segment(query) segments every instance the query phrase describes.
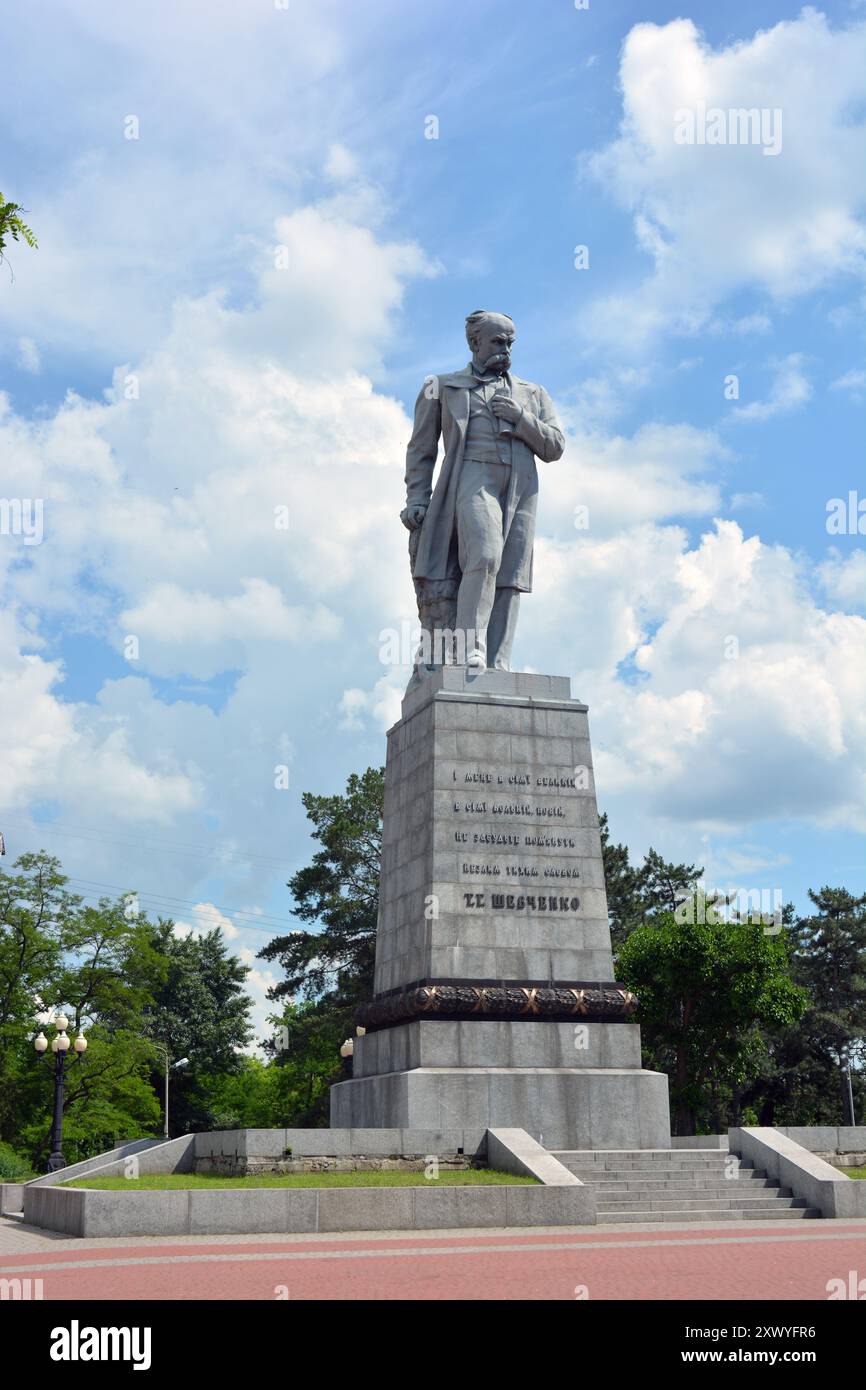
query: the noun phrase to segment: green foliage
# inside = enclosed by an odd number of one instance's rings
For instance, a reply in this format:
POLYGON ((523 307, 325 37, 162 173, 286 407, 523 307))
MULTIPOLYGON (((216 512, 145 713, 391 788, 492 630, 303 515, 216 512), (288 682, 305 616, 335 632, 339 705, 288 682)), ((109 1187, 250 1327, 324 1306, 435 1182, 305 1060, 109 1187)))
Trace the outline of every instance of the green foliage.
POLYGON ((0 191, 0 262, 5 258, 4 254, 9 237, 16 243, 22 240, 29 248, 36 248, 38 244, 36 237, 31 228, 23 221, 21 214, 24 210, 21 205, 5 199, 0 191))
POLYGON ((219 928, 196 936, 177 937, 171 921, 160 921, 155 927, 148 924, 150 945, 165 968, 142 1012, 142 1029, 151 1042, 151 1082, 158 1094, 163 1095, 165 1054, 156 1044, 168 1049, 170 1063, 188 1057, 189 1066, 170 1072, 170 1133, 181 1133, 213 1127, 209 1089, 215 1076, 238 1076, 244 1063, 240 1050, 252 1041, 249 1013, 252 1001, 242 988, 250 970, 229 953, 219 928))
POLYGON ((58 862, 45 855, 27 854, 18 859, 12 874, 0 870, 0 1139, 16 1140, 16 1123, 21 1111, 23 1089, 30 1071, 30 1056, 23 1050, 24 1026, 31 1030, 36 995, 47 998, 62 960, 64 938, 81 902, 67 893, 58 862))
POLYGON ((27 1181, 35 1175, 29 1162, 6 1143, 0 1143, 0 1182, 20 1182, 27 1181))
POLYGON ((279 962, 287 976, 271 992, 275 1000, 298 994, 311 1000, 329 992, 337 1003, 353 1003, 368 993, 372 983, 378 899, 385 770, 370 768, 360 776, 351 774, 345 794, 327 797, 304 793, 303 804, 322 848, 314 854, 312 864, 299 871, 288 883, 296 904, 293 913, 303 922, 321 924, 319 931, 297 931, 275 938, 258 953, 261 959, 279 962))
POLYGON ((682 895, 693 891, 703 875, 703 869, 693 865, 667 863, 653 848, 649 849, 640 868, 631 866, 627 846, 611 842, 606 812, 599 819, 612 946, 615 952, 634 929, 653 920, 658 913, 673 911, 682 895))
POLYGON ((866 896, 855 897, 846 890, 825 887, 808 895, 818 911, 791 924, 791 968, 793 979, 805 989, 810 1003, 795 1029, 787 1029, 769 1042, 760 1074, 746 1097, 758 1110, 761 1124, 800 1125, 830 1125, 844 1123, 841 1065, 851 1064, 855 1115, 862 1123, 866 1108, 866 896))
POLYGON ((672 912, 658 912, 651 925, 633 929, 618 954, 617 976, 639 995, 645 1065, 669 1072, 676 1134, 695 1134, 698 1120, 717 1119, 721 1103, 734 1089, 741 1090, 759 1071, 765 1036, 792 1026, 804 1014, 807 995, 790 977, 787 934, 768 935, 761 925, 735 921, 678 922, 672 912))
POLYGON ((268 1065, 255 1056, 240 1056, 231 1071, 210 1073, 202 1078, 198 1090, 200 1101, 207 1112, 207 1129, 228 1130, 242 1128, 279 1128, 286 1124, 286 1112, 282 1078, 279 1068, 273 1064, 268 1065))
POLYGON ((217 931, 198 939, 177 939, 171 922, 150 923, 146 916, 130 917, 125 895, 115 902, 103 898, 95 907, 68 893, 58 861, 43 853, 22 855, 11 874, 0 870, 0 1141, 12 1142, 41 1169, 47 1152, 53 1109, 53 1055, 38 1060, 32 1047, 37 1009, 62 1007, 69 1017, 71 1033, 83 1028, 89 1043, 83 1060, 69 1060, 65 1071, 63 1145, 70 1162, 107 1149, 117 1142, 160 1131, 163 1067, 156 1061, 155 1038, 184 1047, 194 1062, 193 1074, 177 1088, 182 1109, 184 1083, 192 1096, 181 1116, 186 1126, 195 1124, 197 1078, 216 1071, 233 1072, 240 1064, 236 1049, 249 1041, 248 1000, 241 990, 248 969, 228 954, 217 931))
POLYGON ((269 1017, 276 1030, 275 1038, 268 1046, 278 1076, 277 1093, 282 1117, 280 1123, 294 1127, 326 1127, 328 1123, 328 1096, 331 1083, 341 1079, 341 1063, 339 1049, 345 1038, 354 1034, 354 1004, 347 1007, 335 1003, 333 995, 326 995, 322 999, 297 1005, 292 1003, 285 1005, 282 1011, 269 1017))
POLYGON ((349 777, 345 794, 327 797, 304 793, 303 802, 321 848, 314 854, 312 863, 295 874, 288 885, 295 899, 294 914, 303 922, 316 925, 317 930, 299 930, 273 939, 259 953, 260 958, 279 963, 286 976, 270 993, 271 999, 289 1001, 284 1011, 272 1018, 280 1033, 272 1052, 285 1077, 286 1124, 308 1125, 325 1124, 328 1085, 339 1077, 339 1046, 354 1030, 354 1016, 358 1003, 372 995, 384 793, 384 769, 369 768, 362 774, 349 777))

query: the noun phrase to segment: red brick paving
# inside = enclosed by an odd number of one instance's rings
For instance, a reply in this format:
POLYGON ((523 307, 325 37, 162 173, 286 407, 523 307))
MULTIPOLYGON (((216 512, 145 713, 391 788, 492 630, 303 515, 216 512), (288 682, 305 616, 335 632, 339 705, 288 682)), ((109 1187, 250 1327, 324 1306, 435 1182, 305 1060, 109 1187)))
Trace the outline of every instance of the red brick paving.
POLYGON ((15 1254, 7 1250, 0 1262, 0 1274, 8 1276, 14 1271, 42 1278, 44 1299, 273 1300, 283 1285, 290 1300, 574 1300, 576 1288, 586 1287, 590 1299, 696 1300, 827 1300, 827 1280, 847 1277, 851 1269, 866 1277, 866 1225, 815 1223, 782 1229, 750 1223, 748 1228, 692 1228, 658 1232, 604 1228, 536 1234, 530 1231, 425 1236, 410 1232, 390 1236, 278 1239, 229 1243, 225 1238, 181 1243, 100 1244, 92 1247, 64 1239, 62 1246, 15 1254))

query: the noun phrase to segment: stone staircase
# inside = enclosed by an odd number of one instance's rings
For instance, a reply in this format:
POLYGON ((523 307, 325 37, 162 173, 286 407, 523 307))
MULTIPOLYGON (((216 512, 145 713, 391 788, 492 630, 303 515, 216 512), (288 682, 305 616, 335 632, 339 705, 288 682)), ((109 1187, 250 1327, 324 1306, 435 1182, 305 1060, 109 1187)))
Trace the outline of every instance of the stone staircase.
POLYGON ((780 1187, 762 1171, 754 1169, 723 1149, 553 1151, 554 1156, 583 1182, 591 1185, 596 1195, 598 1224, 690 1221, 763 1220, 821 1217, 819 1210, 807 1206, 805 1200, 794 1198, 788 1188, 780 1187))

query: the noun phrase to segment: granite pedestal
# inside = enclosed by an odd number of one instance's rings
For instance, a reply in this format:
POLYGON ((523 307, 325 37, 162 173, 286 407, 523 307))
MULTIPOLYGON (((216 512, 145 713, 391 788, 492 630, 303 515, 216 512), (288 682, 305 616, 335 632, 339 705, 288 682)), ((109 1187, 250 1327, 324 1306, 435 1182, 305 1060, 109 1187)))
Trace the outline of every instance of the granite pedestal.
POLYGON ((666 1147, 671 1142, 666 1077, 641 1069, 639 1028, 628 1021, 635 1000, 614 980, 586 705, 571 699, 568 678, 490 671, 473 676, 465 668, 443 667, 419 682, 404 698, 402 718, 388 734, 381 884, 373 999, 358 1013, 367 1035, 355 1038, 354 1078, 331 1087, 332 1126, 442 1129, 469 1126, 521 1128, 555 1148, 666 1147))

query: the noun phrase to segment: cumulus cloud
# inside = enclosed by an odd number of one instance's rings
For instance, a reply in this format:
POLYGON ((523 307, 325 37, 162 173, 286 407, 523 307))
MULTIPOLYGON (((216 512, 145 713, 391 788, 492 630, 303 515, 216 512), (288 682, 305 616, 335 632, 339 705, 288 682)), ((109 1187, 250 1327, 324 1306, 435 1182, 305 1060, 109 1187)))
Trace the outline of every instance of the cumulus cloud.
POLYGON ((813 395, 812 385, 804 370, 805 358, 802 353, 791 353, 784 360, 774 363, 774 376, 767 398, 750 401, 746 404, 733 407, 730 417, 739 421, 763 422, 778 415, 788 413, 805 405, 813 395))
POLYGON ((866 190, 866 128, 862 116, 862 75, 866 61, 866 24, 861 19, 835 30, 817 10, 804 8, 799 17, 723 47, 711 48, 691 19, 634 25, 624 42, 620 70, 624 114, 618 138, 589 159, 588 170, 632 215, 636 239, 653 263, 652 273, 635 294, 606 298, 592 313, 592 328, 609 342, 643 345, 665 328, 691 333, 710 324, 715 305, 742 289, 784 301, 820 287, 842 274, 863 275, 866 235, 861 218, 866 190), (677 143, 677 112, 738 111, 781 112, 781 148, 775 157, 766 157, 760 144, 677 143))
POLYGON ((174 923, 174 933, 179 937, 202 936, 218 928, 227 941, 239 936, 239 930, 232 920, 215 905, 208 902, 195 903, 192 912, 192 920, 177 919, 174 923))
POLYGON ((604 784, 632 796, 669 818, 725 827, 773 816, 798 816, 824 824, 863 823, 866 760, 860 754, 866 721, 866 624, 861 617, 823 610, 812 597, 801 565, 785 548, 763 545, 757 536, 745 537, 736 523, 719 521, 694 550, 683 550, 675 566, 674 593, 662 619, 634 652, 635 666, 648 678, 631 690, 607 685, 604 722, 617 731, 602 750, 604 784))
POLYGON ((837 549, 831 548, 828 557, 818 568, 818 579, 830 600, 849 610, 866 610, 866 551, 859 549, 844 557, 837 549))
POLYGON ((562 540, 586 529, 595 534, 607 534, 646 522, 672 517, 707 516, 721 505, 716 469, 731 455, 715 433, 683 423, 672 425, 650 422, 639 427, 632 436, 611 434, 599 429, 576 428, 569 437, 563 460, 541 469, 542 484, 541 505, 544 528, 562 540))

